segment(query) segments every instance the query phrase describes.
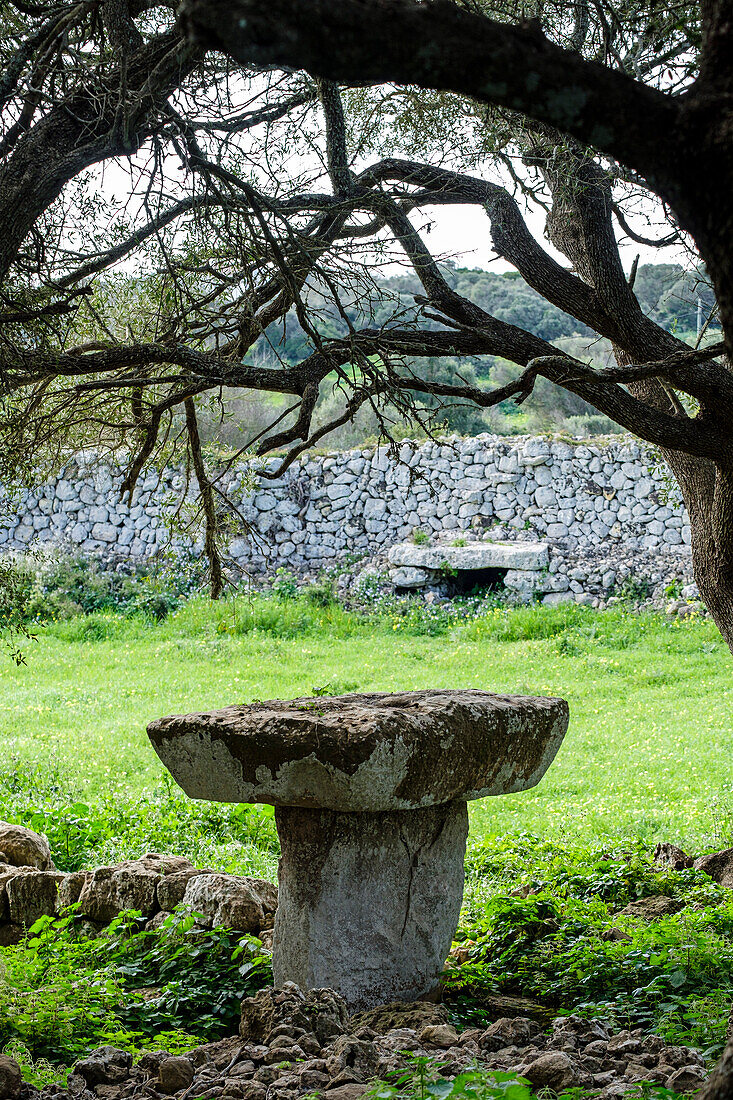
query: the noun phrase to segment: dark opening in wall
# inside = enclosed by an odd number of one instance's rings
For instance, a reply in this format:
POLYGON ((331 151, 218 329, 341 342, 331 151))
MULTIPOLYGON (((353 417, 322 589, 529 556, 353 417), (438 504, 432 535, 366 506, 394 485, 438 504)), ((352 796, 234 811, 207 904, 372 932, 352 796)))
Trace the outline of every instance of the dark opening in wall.
POLYGON ((482 594, 500 589, 504 586, 504 580, 507 570, 499 568, 484 568, 472 570, 459 570, 453 575, 446 575, 446 581, 447 593, 450 597, 477 594, 482 594))

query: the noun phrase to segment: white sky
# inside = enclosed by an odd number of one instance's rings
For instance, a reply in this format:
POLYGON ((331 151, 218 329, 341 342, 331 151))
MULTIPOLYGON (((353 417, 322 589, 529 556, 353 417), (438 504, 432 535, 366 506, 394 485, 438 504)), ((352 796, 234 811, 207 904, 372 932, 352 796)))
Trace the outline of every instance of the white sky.
MULTIPOLYGON (((469 205, 448 207, 444 206, 423 211, 423 222, 432 216, 434 220, 434 227, 426 239, 435 254, 448 258, 453 258, 460 266, 486 269, 498 272, 513 270, 510 264, 494 255, 491 243, 488 217, 478 207, 469 205)), ((629 271, 636 255, 640 256, 640 264, 659 263, 679 263, 686 266, 689 257, 682 249, 674 247, 659 249, 642 246, 631 240, 621 244, 622 260, 625 270, 629 271)), ((542 246, 564 266, 568 266, 568 260, 551 247, 543 234, 544 216, 537 213, 528 215, 526 219, 532 233, 542 246)), ((650 233, 648 227, 639 225, 638 232, 650 233)), ((420 224, 415 217, 415 225, 420 224)))

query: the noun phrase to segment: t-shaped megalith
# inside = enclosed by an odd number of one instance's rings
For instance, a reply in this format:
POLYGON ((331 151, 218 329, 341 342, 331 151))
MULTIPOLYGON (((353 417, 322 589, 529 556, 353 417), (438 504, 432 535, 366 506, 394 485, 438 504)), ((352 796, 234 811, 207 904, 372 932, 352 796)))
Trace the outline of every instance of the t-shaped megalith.
POLYGON ((462 899, 468 800, 525 790, 537 784, 556 754, 568 725, 568 705, 561 699, 495 695, 475 690, 427 690, 394 694, 376 693, 267 702, 157 720, 147 730, 158 755, 189 796, 221 801, 274 804, 282 851, 273 958, 276 985, 290 980, 305 988, 336 988, 354 1011, 395 1000, 416 1000, 429 994, 436 986, 456 928, 462 899))

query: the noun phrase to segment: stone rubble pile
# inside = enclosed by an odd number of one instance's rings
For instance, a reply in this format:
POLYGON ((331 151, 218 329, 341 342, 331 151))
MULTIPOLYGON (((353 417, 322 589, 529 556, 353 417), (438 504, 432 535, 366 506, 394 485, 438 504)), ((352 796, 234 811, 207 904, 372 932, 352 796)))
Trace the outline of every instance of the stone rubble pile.
MULTIPOLYGON (((229 550, 234 562, 252 572, 270 572, 281 565, 300 573, 332 566, 352 556, 375 557, 418 530, 448 538, 488 534, 492 540, 546 541, 551 548, 549 600, 606 595, 629 574, 655 578, 657 583, 691 580, 689 523, 678 493, 656 456, 625 436, 594 443, 537 438, 484 436, 402 445, 396 461, 384 447, 302 458, 279 479, 253 481, 253 467, 235 467, 221 483, 251 526, 251 535, 233 538, 229 550)), ((144 472, 131 505, 118 501, 122 471, 98 466, 93 455, 81 454, 65 468, 63 476, 31 491, 0 521, 0 547, 24 551, 35 543, 135 559, 152 558, 169 539, 166 518, 186 488, 181 471, 144 472)), ((259 465, 272 474, 280 460, 269 459, 259 465)), ((193 548, 191 542, 179 537, 180 549, 193 548)))
POLYGON ((0 947, 18 943, 30 927, 42 916, 55 916, 74 903, 91 931, 103 929, 124 910, 137 910, 148 920, 148 927, 157 927, 179 904, 196 913, 203 927, 221 926, 256 935, 272 928, 277 904, 277 888, 265 880, 216 873, 195 868, 191 862, 180 857, 149 853, 139 859, 86 871, 63 873, 55 869, 46 838, 23 827, 0 822, 0 947))
POLYGON ((134 1065, 130 1053, 104 1046, 76 1064, 64 1088, 52 1085, 41 1090, 21 1082, 9 1059, 0 1059, 0 1080, 8 1082, 3 1096, 10 1100, 190 1100, 292 1100, 313 1092, 332 1100, 358 1100, 374 1081, 404 1070, 414 1056, 428 1056, 445 1079, 475 1067, 517 1074, 528 1080, 536 1090, 560 1091, 581 1086, 601 1100, 614 1100, 632 1094, 638 1082, 655 1082, 682 1094, 697 1090, 707 1077, 703 1058, 697 1049, 668 1045, 659 1036, 646 1036, 640 1031, 610 1033, 601 1023, 572 1016, 556 1019, 547 1034, 530 1017, 499 1018, 486 1029, 470 1028, 459 1032, 449 1023, 446 1008, 426 1002, 387 1006, 349 1018, 343 1001, 330 989, 305 992, 289 982, 279 990, 265 989, 243 1003, 240 1035, 201 1047, 184 1056, 172 1056, 163 1051, 147 1052, 134 1065))

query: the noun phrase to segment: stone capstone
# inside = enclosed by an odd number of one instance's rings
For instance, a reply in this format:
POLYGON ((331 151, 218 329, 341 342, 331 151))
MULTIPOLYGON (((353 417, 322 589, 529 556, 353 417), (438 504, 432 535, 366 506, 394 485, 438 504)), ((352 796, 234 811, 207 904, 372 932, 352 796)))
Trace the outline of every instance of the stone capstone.
POLYGON ((235 802, 255 802, 352 812, 372 812, 429 807, 452 801, 525 790, 537 784, 556 754, 568 725, 568 706, 562 699, 494 695, 472 690, 358 694, 256 703, 206 713, 170 716, 151 723, 147 730, 157 754, 189 796, 235 802))
POLYGON ((280 904, 276 916, 273 952, 273 969, 276 985, 290 980, 307 989, 328 986, 337 989, 352 1012, 386 1001, 417 1000, 434 991, 457 924, 463 889, 465 844, 468 828, 466 803, 458 802, 409 812, 347 814, 278 807, 276 816, 282 851, 279 885, 280 904), (354 945, 359 944, 355 961, 354 945))
POLYGON ((427 570, 445 570, 446 566, 451 569, 475 571, 487 569, 518 570, 541 570, 547 568, 549 561, 549 549, 547 543, 519 542, 496 542, 480 541, 461 546, 453 546, 444 544, 432 545, 419 545, 413 542, 402 542, 390 548, 388 555, 389 566, 405 566, 427 570))

